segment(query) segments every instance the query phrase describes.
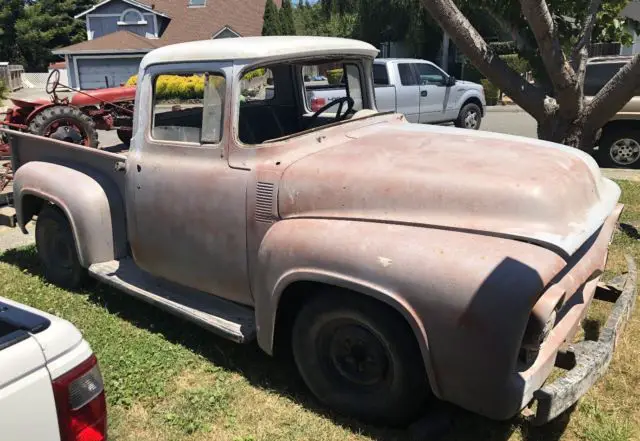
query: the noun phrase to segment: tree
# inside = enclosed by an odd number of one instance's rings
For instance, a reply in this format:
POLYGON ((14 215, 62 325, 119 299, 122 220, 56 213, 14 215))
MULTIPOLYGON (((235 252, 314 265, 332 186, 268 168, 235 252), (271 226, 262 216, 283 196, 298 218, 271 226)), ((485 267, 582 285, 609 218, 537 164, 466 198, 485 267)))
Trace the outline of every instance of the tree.
POLYGON ((294 11, 294 16, 295 26, 298 34, 303 35, 329 36, 349 38, 356 36, 356 30, 358 22, 358 13, 346 13, 342 15, 336 13, 326 16, 322 9, 322 5, 318 3, 311 5, 307 3, 300 4, 294 11))
POLYGON ((24 5, 23 0, 5 0, 3 4, 0 7, 0 61, 8 61, 13 63, 17 61, 17 54, 16 39, 15 24, 16 22, 22 14, 24 5))
MULTIPOLYGON (((552 11, 545 0, 519 0, 519 9, 512 6, 515 2, 504 2, 496 0, 482 0, 474 3, 492 11, 496 17, 512 29, 520 51, 529 50, 538 54, 546 79, 536 84, 530 84, 511 68, 499 57, 452 0, 421 0, 423 6, 448 34, 479 71, 506 93, 538 121, 538 135, 542 139, 563 143, 586 150, 592 149, 597 131, 624 106, 640 85, 640 55, 636 56, 612 78, 610 82, 588 103, 584 96, 584 82, 589 45, 598 29, 604 30, 609 27, 597 23, 603 0, 554 1, 552 11), (567 10, 575 12, 575 16, 564 15, 567 10), (571 35, 571 29, 580 30, 571 35)), ((624 7, 626 0, 607 1, 605 6, 624 7)))
POLYGON ((16 22, 15 26, 17 47, 26 69, 32 71, 46 71, 50 62, 57 59, 51 55, 51 50, 80 42, 86 40, 86 30, 84 22, 73 17, 94 5, 94 0, 39 0, 26 4, 22 15, 16 22))
POLYGON ((282 0, 282 6, 280 10, 279 17, 281 27, 281 31, 282 35, 296 35, 296 29, 294 21, 293 9, 291 4, 291 0, 282 0))
POLYGON ((265 5, 264 18, 263 24, 262 35, 265 36, 281 35, 281 26, 278 8, 272 0, 267 0, 265 5))

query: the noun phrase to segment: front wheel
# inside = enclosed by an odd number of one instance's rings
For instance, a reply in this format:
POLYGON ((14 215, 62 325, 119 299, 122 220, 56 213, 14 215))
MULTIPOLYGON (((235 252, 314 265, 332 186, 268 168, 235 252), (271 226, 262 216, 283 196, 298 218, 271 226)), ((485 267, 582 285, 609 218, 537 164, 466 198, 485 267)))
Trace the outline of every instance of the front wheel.
POLYGON ((458 118, 455 122, 455 126, 460 128, 464 128, 472 130, 479 130, 481 125, 482 117, 482 109, 477 104, 473 103, 469 103, 464 106, 461 110, 459 114, 458 118))
POLYGON ((606 130, 599 143, 599 148, 595 156, 600 166, 612 168, 640 168, 640 130, 636 130, 629 128, 620 128, 618 129, 606 130))
POLYGON ((43 267, 45 278, 55 284, 68 289, 77 289, 85 282, 87 275, 86 269, 82 267, 79 261, 74 236, 69 222, 63 212, 53 205, 48 204, 40 211, 36 224, 36 247, 43 267))
POLYGON ((320 294, 304 306, 296 318, 293 326, 292 343, 294 358, 300 373, 307 385, 320 401, 339 412, 372 422, 399 425, 407 424, 419 416, 430 392, 421 354, 411 329, 396 312, 372 300, 355 297, 349 293, 326 292, 320 294))

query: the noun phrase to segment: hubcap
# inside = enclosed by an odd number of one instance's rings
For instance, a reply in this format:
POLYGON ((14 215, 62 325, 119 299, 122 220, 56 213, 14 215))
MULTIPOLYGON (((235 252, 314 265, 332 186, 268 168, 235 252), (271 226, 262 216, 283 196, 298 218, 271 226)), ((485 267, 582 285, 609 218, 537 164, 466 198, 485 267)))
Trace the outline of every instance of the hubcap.
POLYGON ((342 380, 346 380, 354 386, 372 386, 382 382, 386 378, 390 363, 385 349, 379 339, 366 329, 356 324, 346 324, 334 329, 331 336, 329 336, 326 348, 330 370, 342 380))
POLYGON ((62 120, 52 123, 45 131, 45 136, 54 139, 76 144, 86 144, 82 130, 69 121, 62 120))
POLYGON ((617 141, 610 147, 610 158, 617 164, 627 166, 634 163, 640 159, 640 144, 634 139, 625 138, 617 141))
POLYGON ((477 112, 473 111, 469 111, 466 116, 465 119, 465 127, 468 129, 474 129, 477 127, 478 123, 478 116, 477 112))

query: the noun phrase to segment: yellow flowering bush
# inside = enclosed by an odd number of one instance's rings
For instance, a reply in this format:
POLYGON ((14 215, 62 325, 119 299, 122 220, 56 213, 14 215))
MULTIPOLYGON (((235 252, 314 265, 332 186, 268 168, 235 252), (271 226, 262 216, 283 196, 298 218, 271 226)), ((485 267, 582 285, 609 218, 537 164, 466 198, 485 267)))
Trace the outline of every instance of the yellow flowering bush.
MULTIPOLYGON (((202 99, 204 95, 204 75, 193 75, 189 76, 175 75, 160 75, 156 81, 156 98, 162 100, 168 100, 175 99, 179 100, 202 99)), ((126 84, 128 86, 137 86, 137 75, 131 77, 126 84)), ((214 76, 213 80, 218 88, 224 81, 223 77, 218 76, 214 76)))

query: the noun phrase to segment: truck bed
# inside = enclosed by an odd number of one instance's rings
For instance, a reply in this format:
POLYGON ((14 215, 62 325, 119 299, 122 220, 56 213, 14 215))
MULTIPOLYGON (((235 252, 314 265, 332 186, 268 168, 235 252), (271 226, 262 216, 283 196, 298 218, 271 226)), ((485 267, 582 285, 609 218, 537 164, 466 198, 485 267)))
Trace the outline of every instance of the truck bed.
POLYGON ((20 132, 4 130, 11 137, 12 157, 12 166, 14 174, 22 166, 32 161, 46 162, 69 166, 92 175, 98 174, 116 184, 122 196, 124 194, 125 173, 116 170, 116 165, 120 163, 124 165, 126 161, 125 155, 87 147, 20 132))

